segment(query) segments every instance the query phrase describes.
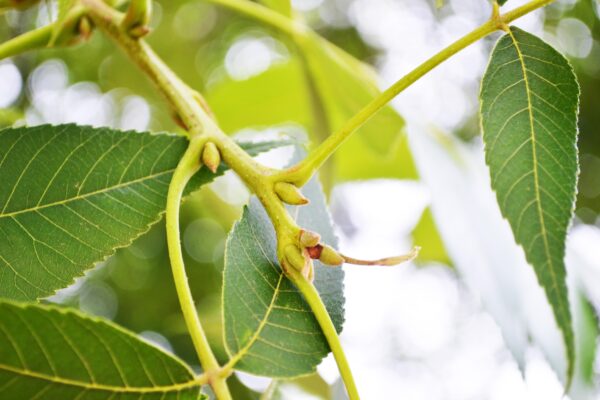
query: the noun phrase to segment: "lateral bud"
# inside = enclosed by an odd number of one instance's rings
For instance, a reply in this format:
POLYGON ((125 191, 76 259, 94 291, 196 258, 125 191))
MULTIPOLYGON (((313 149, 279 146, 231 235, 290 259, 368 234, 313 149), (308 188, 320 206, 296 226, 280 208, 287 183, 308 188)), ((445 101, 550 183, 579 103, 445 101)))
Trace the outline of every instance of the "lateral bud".
POLYGON ((324 264, 331 266, 341 266, 345 260, 343 256, 330 246, 325 244, 326 245, 319 245, 321 248, 318 259, 324 264))
POLYGON ((88 39, 93 32, 93 22, 86 16, 84 16, 77 18, 67 16, 66 18, 53 34, 48 44, 49 47, 62 46, 70 46, 78 44, 88 39))
POLYGON ((310 201, 304 197, 298 187, 290 183, 284 182, 277 182, 274 186, 274 190, 278 197, 284 202, 288 204, 295 205, 305 205, 310 201))
POLYGON ((88 17, 84 16, 79 20, 79 23, 78 28, 79 34, 83 40, 85 40, 89 39, 93 31, 93 26, 92 22, 88 17))
POLYGON ((318 233, 303 229, 303 230, 300 231, 299 240, 302 246, 307 248, 309 247, 313 247, 319 244, 321 237, 318 233))
POLYGON ((217 147, 213 142, 207 142, 204 146, 202 153, 202 163, 208 167, 211 172, 216 173, 217 170, 221 162, 221 157, 220 152, 217 147))
POLYGON ((124 31, 128 33, 133 38, 141 38, 150 32, 149 25, 152 13, 152 0, 131 0, 131 1, 121 25, 124 31))
POLYGON ((299 271, 308 281, 312 282, 314 279, 314 266, 311 260, 306 251, 297 247, 296 245, 290 244, 284 249, 284 253, 285 259, 286 264, 299 271))

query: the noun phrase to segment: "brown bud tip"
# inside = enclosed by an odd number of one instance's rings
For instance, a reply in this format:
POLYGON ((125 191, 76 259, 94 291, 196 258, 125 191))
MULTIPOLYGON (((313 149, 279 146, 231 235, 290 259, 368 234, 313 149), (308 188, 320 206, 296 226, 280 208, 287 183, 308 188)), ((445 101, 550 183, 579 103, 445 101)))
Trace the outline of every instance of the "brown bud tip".
POLYGON ((311 259, 319 259, 321 255, 323 248, 323 246, 319 244, 316 245, 311 247, 307 247, 306 249, 311 259))
POLYGON ((323 245, 319 258, 320 261, 324 264, 332 266, 339 266, 343 264, 345 260, 343 256, 341 255, 334 249, 330 246, 326 245, 323 245))
POLYGON ((316 246, 319 242, 320 242, 321 238, 319 234, 311 231, 305 230, 301 230, 299 240, 303 247, 307 247, 307 248, 316 246))
POLYGON ((212 142, 207 142, 204 146, 202 153, 202 160, 203 164, 207 166, 211 172, 216 173, 217 169, 221 162, 221 156, 219 151, 216 145, 212 142))
POLYGON ((274 191, 282 201, 288 204, 295 205, 305 205, 310 201, 304 197, 298 187, 290 183, 284 182, 277 182, 274 186, 274 191))
POLYGON ((285 247, 284 252, 285 258, 288 264, 294 268, 299 271, 304 272, 307 267, 306 266, 309 260, 305 258, 301 250, 297 246, 290 244, 285 247))

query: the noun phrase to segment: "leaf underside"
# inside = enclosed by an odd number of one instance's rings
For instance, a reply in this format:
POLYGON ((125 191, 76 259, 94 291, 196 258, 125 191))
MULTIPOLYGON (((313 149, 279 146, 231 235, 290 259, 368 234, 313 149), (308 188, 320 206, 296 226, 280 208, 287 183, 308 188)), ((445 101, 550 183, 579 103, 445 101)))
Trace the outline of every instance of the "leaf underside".
MULTIPOLYGON (((226 250, 223 291, 224 327, 225 342, 230 356, 240 359, 234 368, 255 374, 276 377, 293 377, 313 372, 322 359, 329 351, 329 347, 310 308, 293 284, 284 276, 277 260, 275 234, 269 218, 257 199, 253 198, 244 211, 243 217, 235 226, 228 239, 226 250)), ((323 241, 335 246, 336 241, 321 189, 314 179, 303 188, 304 195, 311 200, 309 205, 294 208, 291 213, 302 227, 318 232, 322 235, 323 241)), ((315 284, 339 333, 343 322, 343 272, 341 268, 328 268, 315 261, 315 284)))
POLYGON ((509 221, 516 240, 524 249, 527 261, 533 266, 539 282, 544 289, 565 342, 568 363, 567 382, 572 378, 574 360, 573 332, 565 276, 565 241, 575 202, 578 166, 576 142, 577 138, 577 117, 579 88, 574 74, 567 60, 559 53, 540 39, 513 26, 496 44, 482 82, 481 101, 481 117, 487 164, 490 168, 491 180, 503 216, 509 221))
POLYGON ((182 362, 120 328, 103 321, 86 317, 75 312, 50 306, 32 305, 22 305, 9 302, 0 302, 0 399, 68 400, 83 399, 95 400, 108 399, 131 400, 135 399, 154 400, 183 399, 196 400, 200 395, 200 386, 193 382, 193 374, 182 362))
MULTIPOLYGON (((81 276, 84 271, 113 253, 116 248, 124 247, 158 221, 165 208, 167 191, 171 176, 187 145, 187 139, 175 135, 116 131, 106 128, 94 128, 71 125, 53 126, 45 126, 0 130, 0 291, 0 297, 22 300, 33 300, 50 295, 56 290, 70 285, 75 277, 81 276)), ((202 168, 193 178, 187 188, 189 192, 212 180, 216 176, 202 168)), ((245 146, 251 154, 274 147, 275 143, 259 143, 245 146)))

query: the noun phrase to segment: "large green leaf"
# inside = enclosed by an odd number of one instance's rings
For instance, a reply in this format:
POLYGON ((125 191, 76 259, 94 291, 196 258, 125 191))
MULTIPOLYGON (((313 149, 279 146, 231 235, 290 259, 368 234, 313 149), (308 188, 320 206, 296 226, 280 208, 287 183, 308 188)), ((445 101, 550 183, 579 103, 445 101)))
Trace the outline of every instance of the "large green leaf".
POLYGON ((23 305, 0 301, 0 398, 8 400, 29 399, 43 400, 106 399, 117 399, 127 400, 140 399, 151 400, 184 399, 195 400, 199 398, 200 386, 195 381, 191 370, 179 360, 116 326, 98 319, 89 318, 72 311, 51 306, 23 305))
POLYGON ((510 223, 517 243, 523 246, 527 260, 534 268, 539 281, 545 291, 564 339, 569 364, 567 376, 572 377, 574 356, 573 332, 566 285, 564 260, 566 233, 573 213, 578 166, 576 142, 577 136, 578 85, 572 69, 566 59, 550 46, 535 36, 513 27, 496 45, 482 83, 481 100, 481 114, 487 164, 490 169, 492 185, 503 215, 510 223))
MULTIPOLYGON (((67 286, 86 269, 114 252, 115 248, 125 246, 159 220, 166 204, 166 195, 171 175, 188 144, 185 138, 172 135, 114 131, 106 128, 97 129, 72 125, 17 128, 0 131, 0 246, 0 296, 21 300, 31 300, 50 295, 56 290, 67 286)), ((190 191, 213 179, 214 175, 203 168, 187 186, 190 191)), ((252 154, 274 147, 274 142, 247 145, 247 150, 252 154)))
POLYGON ((260 127, 294 122, 306 126, 310 125, 311 120, 308 99, 308 94, 302 80, 302 71, 300 61, 293 59, 283 64, 276 64, 263 73, 241 81, 226 77, 208 88, 206 95, 211 108, 215 113, 222 129, 228 132, 233 132, 249 127, 260 127))
MULTIPOLYGON (((231 356, 239 360, 234 368, 256 374, 277 377, 290 377, 311 373, 330 349, 310 308, 293 284, 284 276, 277 260, 275 234, 269 218, 258 201, 254 197, 244 211, 243 217, 235 226, 227 242, 224 277, 223 296, 225 343, 231 356)), ((335 245, 336 241, 321 190, 317 181, 313 180, 305 186, 304 195, 310 199, 310 205, 295 208, 291 213, 297 217, 298 225, 320 233, 327 244, 335 245)), ((315 284, 339 332, 343 322, 343 272, 341 268, 329 268, 315 262, 315 284)))

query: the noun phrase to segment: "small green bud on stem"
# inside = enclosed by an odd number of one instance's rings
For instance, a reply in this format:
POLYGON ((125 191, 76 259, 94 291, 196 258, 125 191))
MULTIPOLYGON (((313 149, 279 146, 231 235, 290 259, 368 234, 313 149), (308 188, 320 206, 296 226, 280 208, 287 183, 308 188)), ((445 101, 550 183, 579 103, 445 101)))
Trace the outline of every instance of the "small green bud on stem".
POLYGON ((284 182, 277 182, 274 186, 274 190, 278 197, 284 202, 288 204, 295 205, 305 205, 310 201, 304 197, 298 187, 290 183, 284 182))
POLYGON ((302 229, 300 233, 299 240, 302 246, 309 248, 311 248, 319 244, 321 238, 319 234, 311 231, 306 230, 302 229))
POLYGON ((83 40, 88 40, 91 35, 93 31, 93 24, 89 17, 83 16, 79 21, 78 30, 80 35, 83 40))
POLYGON ((207 142, 204 146, 202 153, 202 164, 206 165, 211 172, 216 173, 217 170, 221 162, 221 157, 220 152, 216 145, 212 142, 207 142))
POLYGON ((312 282, 314 278, 314 267, 312 261, 309 256, 306 250, 302 250, 295 245, 291 244, 284 248, 285 264, 286 264, 299 271, 310 281, 312 282))
POLYGON ((149 25, 152 13, 152 0, 131 0, 131 1, 121 25, 124 31, 128 33, 133 38, 140 38, 149 33, 149 25))
POLYGON ((315 259, 319 259, 323 264, 331 266, 341 266, 345 261, 343 257, 334 249, 330 246, 325 244, 319 244, 307 249, 308 252, 311 258, 315 259))
POLYGON ((78 17, 74 16, 67 16, 63 21, 58 30, 55 31, 48 44, 49 47, 64 46, 72 46, 80 43, 90 38, 93 32, 94 25, 89 17, 85 16, 78 17))

